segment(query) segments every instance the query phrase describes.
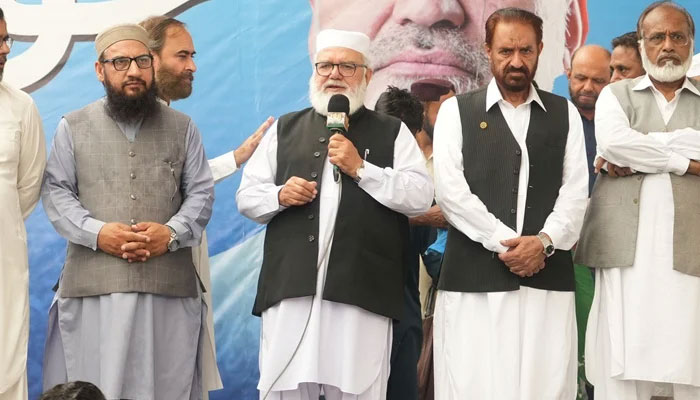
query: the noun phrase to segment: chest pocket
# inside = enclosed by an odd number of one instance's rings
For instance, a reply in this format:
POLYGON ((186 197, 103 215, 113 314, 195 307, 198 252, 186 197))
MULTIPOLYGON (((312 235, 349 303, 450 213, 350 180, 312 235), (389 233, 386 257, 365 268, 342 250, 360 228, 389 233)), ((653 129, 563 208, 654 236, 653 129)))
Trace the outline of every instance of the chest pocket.
POLYGON ((13 165, 15 169, 19 160, 20 142, 20 124, 14 121, 4 121, 0 120, 0 163, 5 169, 9 165, 13 165))

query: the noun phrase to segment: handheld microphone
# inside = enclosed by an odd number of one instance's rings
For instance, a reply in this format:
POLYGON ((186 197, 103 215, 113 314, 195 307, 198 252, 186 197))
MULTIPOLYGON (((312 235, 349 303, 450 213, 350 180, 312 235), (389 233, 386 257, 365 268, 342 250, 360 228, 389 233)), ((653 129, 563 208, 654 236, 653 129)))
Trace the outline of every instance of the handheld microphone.
MULTIPOLYGON (((333 134, 338 133, 345 135, 347 133, 349 126, 349 120, 348 116, 349 112, 349 100, 345 95, 339 94, 335 94, 330 98, 327 109, 328 109, 326 128, 333 134)), ((338 166, 334 165, 333 171, 335 183, 340 181, 340 170, 338 166)))

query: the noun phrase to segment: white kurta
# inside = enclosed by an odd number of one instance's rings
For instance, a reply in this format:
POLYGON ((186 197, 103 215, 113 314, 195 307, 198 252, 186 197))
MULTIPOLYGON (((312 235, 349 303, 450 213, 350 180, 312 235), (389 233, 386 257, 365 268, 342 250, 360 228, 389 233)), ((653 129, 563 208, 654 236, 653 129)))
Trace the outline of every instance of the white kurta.
POLYGON ((40 117, 33 100, 25 93, 10 87, 0 81, 0 210, 2 214, 0 228, 0 398, 4 400, 27 399, 26 365, 29 327, 28 266, 26 234, 24 222, 38 202, 46 157, 45 139, 40 117))
MULTIPOLYGON (((378 399, 384 396, 391 348, 392 321, 386 317, 375 314, 355 306, 322 300, 323 287, 339 201, 340 187, 333 179, 332 165, 326 157, 321 180, 319 223, 319 272, 316 296, 287 299, 263 312, 260 353, 260 381, 258 387, 263 398, 274 382, 273 392, 296 390, 300 383, 313 383, 333 386, 345 393, 361 394, 378 385, 384 385, 384 393, 371 398, 378 399), (303 340, 294 354, 302 335, 303 340), (303 332, 308 319, 308 328, 303 332)), ((393 168, 379 168, 371 163, 371 154, 366 158, 364 174, 359 186, 379 202, 393 210, 411 217, 421 215, 429 209, 433 195, 433 186, 425 167, 425 160, 409 130, 402 124, 395 143, 393 168)), ((277 123, 274 123, 244 170, 241 184, 237 196, 237 202, 241 213, 261 223, 266 223, 284 208, 278 203, 278 193, 282 186, 275 186, 277 142, 277 123)))
MULTIPOLYGON (((209 391, 221 389, 223 387, 216 359, 216 352, 211 285, 211 277, 209 261, 208 245, 206 233, 204 230, 200 245, 192 248, 193 261, 199 277, 206 290, 202 295, 207 307, 206 323, 208 333, 204 339, 204 344, 202 354, 202 378, 203 400, 207 400, 209 391)), ((208 161, 215 183, 217 183, 235 173, 238 169, 233 152, 231 151, 208 161)))
MULTIPOLYGON (((577 340, 573 292, 559 292, 522 287, 518 291, 485 293, 438 292, 434 324, 435 377, 436 399, 533 400, 574 399, 576 394, 577 340)), ((460 115, 456 98, 449 99, 441 106, 435 128, 434 153, 436 197, 446 219, 469 238, 481 243, 487 250, 503 254, 507 249, 499 241, 520 236, 524 219, 530 165, 526 142, 531 106, 544 107, 533 86, 525 103, 516 108, 503 99, 493 79, 488 87, 485 107, 498 106, 522 152, 517 197, 516 232, 501 222, 470 189, 463 172, 463 137, 460 115)), ((564 159, 562 185, 553 209, 541 230, 549 235, 557 249, 568 250, 577 242, 587 202, 588 184, 583 128, 576 108, 569 102, 568 107, 569 130, 564 159)))
MULTIPOLYGON (((641 386, 632 381, 663 382, 694 387, 676 386, 676 399, 680 399, 681 392, 693 393, 688 399, 700 399, 700 314, 696 308, 700 303, 700 278, 678 272, 673 269, 673 228, 674 218, 673 195, 669 173, 684 174, 690 159, 700 159, 700 132, 689 128, 667 133, 654 132, 644 135, 631 129, 628 119, 614 94, 607 88, 602 91, 597 104, 596 125, 599 154, 608 161, 646 173, 640 192, 638 233, 634 265, 628 268, 600 269, 596 271, 596 290, 588 322, 586 341, 586 376, 596 385, 596 399, 638 399, 636 392, 642 393, 641 386)), ((686 80, 683 88, 678 90, 674 99, 669 102, 653 86, 649 78, 645 76, 633 90, 652 90, 664 122, 668 123, 676 108, 681 90, 687 91, 683 95, 700 96, 700 92, 686 80)))

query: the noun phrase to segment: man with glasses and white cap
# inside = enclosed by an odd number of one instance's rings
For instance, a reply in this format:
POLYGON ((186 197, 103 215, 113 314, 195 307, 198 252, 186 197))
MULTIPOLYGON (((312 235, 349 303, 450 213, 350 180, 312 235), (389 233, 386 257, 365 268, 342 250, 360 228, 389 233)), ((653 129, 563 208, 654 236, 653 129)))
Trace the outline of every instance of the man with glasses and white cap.
POLYGON ((206 308, 192 260, 191 247, 197 245, 211 214, 214 195, 212 177, 197 129, 191 118, 158 102, 147 32, 138 25, 124 24, 107 29, 98 35, 95 42, 98 60, 95 64, 97 77, 104 85, 107 95, 79 110, 67 114, 59 123, 45 174, 42 197, 46 213, 58 232, 68 240, 68 249, 56 296, 51 308, 44 361, 44 389, 59 383, 80 380, 95 383, 109 399, 201 399, 201 347, 206 308))
POLYGON ((28 264, 26 235, 24 221, 38 203, 42 177, 46 161, 45 140, 40 116, 32 99, 25 93, 9 86, 2 81, 3 70, 13 41, 9 36, 3 12, 0 8, 0 194, 0 207, 3 223, 0 227, 0 291, 0 376, 0 400, 24 400, 28 397, 26 372, 29 325, 28 264))
POLYGON ((261 399, 318 399, 322 393, 327 400, 351 399, 378 400, 386 398, 392 335, 392 319, 401 319, 403 308, 403 279, 408 233, 408 217, 424 214, 431 205, 433 190, 420 150, 407 127, 397 119, 363 108, 365 90, 373 72, 368 66, 369 37, 357 32, 328 30, 318 33, 309 92, 312 107, 280 117, 270 129, 246 166, 237 196, 239 212, 267 226, 263 264, 253 313, 262 317, 259 390, 261 399), (338 93, 349 99, 349 128, 346 134, 332 134, 326 127, 329 100, 338 93), (334 167, 340 174, 334 179, 334 167))

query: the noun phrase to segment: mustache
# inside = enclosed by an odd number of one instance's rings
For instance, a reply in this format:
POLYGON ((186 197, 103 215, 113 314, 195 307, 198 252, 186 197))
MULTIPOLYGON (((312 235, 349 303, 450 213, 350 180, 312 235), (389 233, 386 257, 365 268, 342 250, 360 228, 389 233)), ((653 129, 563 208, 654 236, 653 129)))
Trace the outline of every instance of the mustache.
POLYGON ((144 86, 146 86, 146 82, 143 80, 139 78, 131 78, 122 84, 122 89, 123 89, 128 85, 136 83, 138 83, 144 86))
POLYGON ((330 80, 330 78, 327 82, 322 85, 321 90, 324 90, 331 86, 338 86, 342 87, 346 89, 350 89, 348 85, 342 81, 336 80, 330 80))
POLYGON ((529 70, 528 68, 524 66, 516 68, 511 66, 509 66, 505 71, 505 73, 518 72, 528 75, 529 74, 529 70))

